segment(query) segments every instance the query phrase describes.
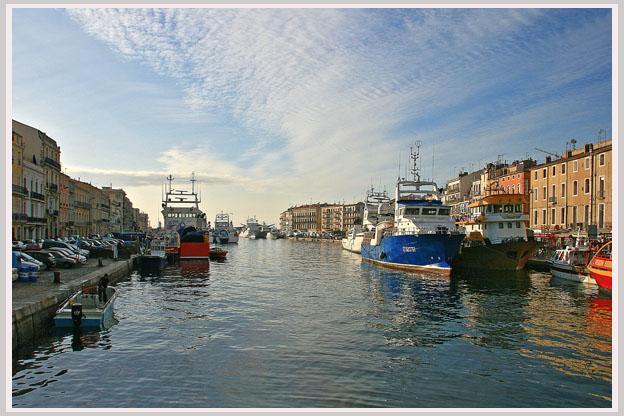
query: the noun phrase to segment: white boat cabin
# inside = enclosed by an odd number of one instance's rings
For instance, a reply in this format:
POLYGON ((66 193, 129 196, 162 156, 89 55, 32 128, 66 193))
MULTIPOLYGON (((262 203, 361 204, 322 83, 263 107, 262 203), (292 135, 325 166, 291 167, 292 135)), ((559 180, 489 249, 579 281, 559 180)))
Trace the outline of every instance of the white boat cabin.
POLYGON ((463 223, 467 234, 470 235, 475 232, 479 233, 485 239, 494 244, 498 244, 509 241, 527 240, 527 234, 528 214, 523 214, 523 195, 517 194, 498 194, 487 196, 469 205, 470 212, 470 216, 469 220, 463 223))
POLYGON ((396 197, 394 219, 395 230, 394 235, 440 234, 448 234, 455 230, 455 226, 450 214, 450 207, 442 204, 437 185, 433 182, 409 181, 398 181, 396 191, 396 197))

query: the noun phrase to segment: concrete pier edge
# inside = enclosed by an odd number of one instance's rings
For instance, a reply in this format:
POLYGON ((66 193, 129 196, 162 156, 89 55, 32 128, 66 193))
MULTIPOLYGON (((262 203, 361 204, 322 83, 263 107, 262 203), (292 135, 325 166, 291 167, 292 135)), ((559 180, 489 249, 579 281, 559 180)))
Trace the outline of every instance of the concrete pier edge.
POLYGON ((29 303, 12 310, 12 348, 13 352, 20 348, 31 344, 36 340, 38 335, 45 328, 53 325, 53 318, 58 307, 81 288, 85 284, 96 284, 107 273, 110 283, 114 283, 129 276, 137 260, 137 256, 133 255, 128 259, 122 259, 105 266, 69 283, 65 289, 52 295, 45 296, 34 302, 29 303))

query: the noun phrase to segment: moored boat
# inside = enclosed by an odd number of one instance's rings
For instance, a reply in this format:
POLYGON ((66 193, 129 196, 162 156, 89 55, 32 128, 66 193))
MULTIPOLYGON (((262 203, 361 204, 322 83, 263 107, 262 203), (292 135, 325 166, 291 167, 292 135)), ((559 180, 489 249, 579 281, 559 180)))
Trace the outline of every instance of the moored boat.
POLYGON ((592 258, 588 264, 587 268, 591 276, 595 281, 599 288, 609 292, 612 290, 612 242, 609 241, 600 248, 592 258))
POLYGON ((454 267, 494 270, 520 270, 524 268, 527 262, 537 249, 537 241, 527 239, 526 225, 528 221, 528 215, 523 213, 524 196, 520 194, 492 194, 470 204, 470 220, 459 223, 466 229, 467 235, 460 249, 460 253, 453 263, 454 267))
POLYGON ((225 260, 225 259, 228 252, 229 251, 216 247, 210 250, 210 259, 213 260, 225 260))
POLYGON ((54 318, 54 324, 58 327, 99 327, 113 316, 113 304, 117 295, 116 289, 112 287, 105 287, 102 292, 94 284, 89 286, 83 286, 80 291, 75 294, 70 298, 58 309, 54 318))
POLYGON ((590 250, 589 246, 583 243, 580 237, 577 237, 574 246, 568 245, 555 251, 549 260, 550 270, 553 277, 586 284, 596 284, 596 282, 590 275, 586 267, 590 258, 590 250))
POLYGON ((363 229, 361 225, 356 225, 348 231, 346 236, 341 241, 343 249, 350 251, 354 253, 361 253, 361 245, 364 239, 364 233, 363 229))
POLYGON ((460 245, 465 236, 455 230, 455 226, 450 216, 450 208, 442 204, 439 189, 434 181, 420 181, 418 162, 420 144, 417 144, 417 152, 411 151, 413 180, 401 179, 397 181, 394 206, 394 219, 380 222, 375 228, 375 232, 366 232, 361 248, 361 254, 364 261, 391 268, 413 271, 450 275, 452 262, 458 254, 460 245))
POLYGON ((222 244, 234 243, 238 243, 238 232, 233 226, 232 222, 230 221, 229 214, 222 212, 216 215, 213 233, 213 237, 212 242, 222 244))
POLYGON ((255 217, 252 217, 247 220, 246 225, 246 231, 245 236, 250 239, 266 239, 269 232, 271 226, 264 223, 260 225, 255 217))
POLYGON ((172 184, 173 178, 170 174, 167 179, 169 182, 168 190, 165 186, 165 192, 162 203, 163 208, 162 212, 164 219, 164 227, 166 232, 177 231, 180 238, 178 253, 180 259, 209 259, 210 251, 210 240, 209 231, 207 227, 206 215, 200 210, 199 205, 201 199, 195 191, 195 184, 196 180, 193 173, 191 179, 192 187, 191 191, 173 189, 172 184))
POLYGON ((348 231, 346 236, 341 241, 343 249, 356 253, 361 253, 361 247, 366 232, 374 232, 376 225, 381 222, 386 221, 392 221, 394 214, 392 205, 390 199, 385 191, 381 192, 376 192, 372 187, 367 193, 364 205, 363 221, 363 225, 355 225, 348 231))
POLYGON ((143 254, 139 258, 139 264, 142 269, 154 269, 159 270, 165 267, 165 264, 167 264, 167 253, 165 247, 165 240, 160 238, 156 238, 150 242, 149 251, 143 254))

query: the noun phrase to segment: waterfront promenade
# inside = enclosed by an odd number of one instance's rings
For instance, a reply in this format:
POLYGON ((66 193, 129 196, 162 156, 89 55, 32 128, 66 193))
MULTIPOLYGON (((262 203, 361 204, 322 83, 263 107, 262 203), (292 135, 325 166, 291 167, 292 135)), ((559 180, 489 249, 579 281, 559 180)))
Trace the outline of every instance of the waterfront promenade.
POLYGON ((111 284, 129 275, 136 257, 132 256, 130 259, 120 260, 102 259, 103 266, 98 266, 98 259, 94 258, 88 260, 86 264, 70 269, 58 269, 41 271, 36 282, 27 282, 15 281, 12 285, 12 350, 27 346, 33 342, 41 332, 51 325, 51 320, 60 304, 78 291, 83 284, 94 284, 107 273, 111 284), (54 283, 54 271, 59 271, 61 275, 60 283, 54 283))

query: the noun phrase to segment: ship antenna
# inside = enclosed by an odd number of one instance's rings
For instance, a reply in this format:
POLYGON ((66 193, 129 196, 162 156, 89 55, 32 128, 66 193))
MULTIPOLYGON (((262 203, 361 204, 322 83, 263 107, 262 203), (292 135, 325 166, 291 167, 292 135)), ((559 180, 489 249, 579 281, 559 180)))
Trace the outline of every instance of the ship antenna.
POLYGON ((420 140, 415 143, 416 147, 416 152, 414 152, 412 147, 410 147, 410 154, 413 164, 413 166, 411 170, 412 176, 413 174, 414 181, 419 182, 420 180, 420 172, 419 174, 420 169, 418 164, 419 154, 419 150, 422 142, 420 140))
POLYGON ((172 186, 172 182, 174 179, 170 173, 169 176, 166 178, 169 182, 169 193, 171 193, 172 186))
POLYGON ((432 160, 432 174, 431 181, 435 182, 434 178, 434 174, 435 158, 435 141, 433 145, 432 160))
POLYGON ((401 154, 399 151, 399 155, 398 172, 398 180, 400 180, 401 163, 401 154))
POLYGON ((194 190, 194 185, 196 181, 194 174, 194 172, 192 172, 192 176, 190 181, 192 182, 192 191, 193 195, 195 193, 194 190))

